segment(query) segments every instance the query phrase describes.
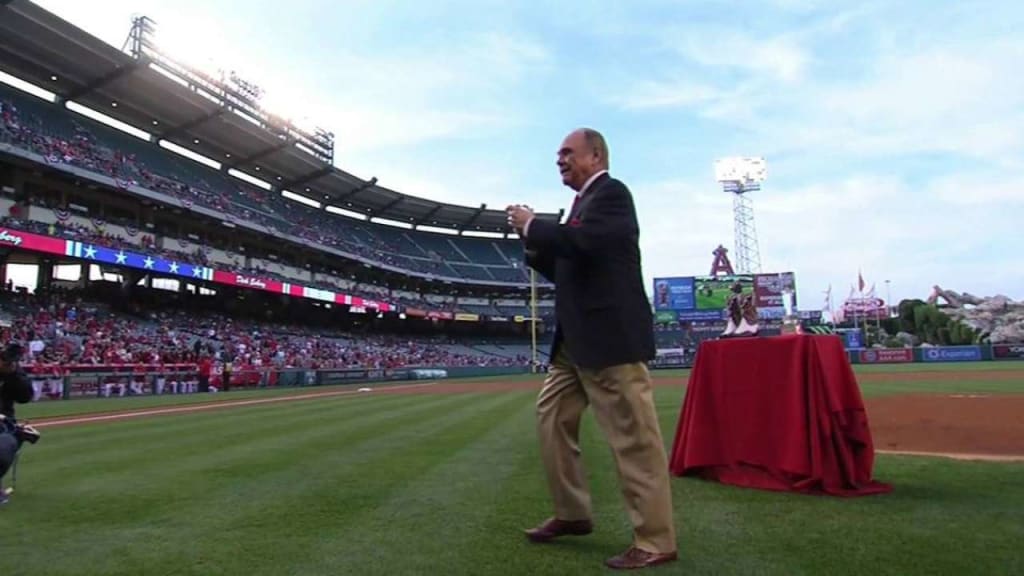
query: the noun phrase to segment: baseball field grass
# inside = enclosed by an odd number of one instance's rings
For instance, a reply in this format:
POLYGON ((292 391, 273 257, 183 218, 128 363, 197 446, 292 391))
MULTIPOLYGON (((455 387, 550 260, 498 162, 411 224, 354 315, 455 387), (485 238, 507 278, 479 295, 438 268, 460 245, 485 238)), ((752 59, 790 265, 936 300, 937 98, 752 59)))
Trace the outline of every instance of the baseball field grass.
MULTIPOLYGON (((475 380, 463 389, 380 387, 358 394, 352 388, 230 392, 226 394, 50 402, 23 407, 18 414, 41 422, 43 441, 22 451, 15 495, 0 511, 0 575, 147 574, 204 575, 237 574, 603 574, 603 560, 628 546, 629 530, 608 448, 589 411, 582 427, 582 446, 595 502, 595 533, 548 546, 529 544, 520 532, 550 515, 538 454, 533 405, 539 377, 527 376, 508 387, 509 378, 475 380), (340 395, 48 427, 45 418, 125 410, 158 409, 198 402, 234 402, 334 391, 340 395)), ((736 488, 689 478, 672 479, 681 561, 649 572, 669 574, 903 574, 1024 574, 1024 463, 959 461, 946 458, 878 454, 874 477, 895 486, 892 494, 850 499, 796 495, 736 488)), ((857 367, 864 397, 901 394, 1024 394, 1021 363, 982 363, 969 365, 857 367)), ((685 392, 685 372, 659 372, 656 399, 666 445, 670 447, 685 392)))

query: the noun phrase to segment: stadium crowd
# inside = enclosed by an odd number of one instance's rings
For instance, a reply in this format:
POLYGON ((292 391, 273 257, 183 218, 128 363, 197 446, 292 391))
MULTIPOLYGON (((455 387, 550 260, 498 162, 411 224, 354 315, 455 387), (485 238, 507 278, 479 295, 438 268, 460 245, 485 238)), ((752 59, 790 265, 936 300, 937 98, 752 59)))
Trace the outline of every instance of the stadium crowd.
MULTIPOLYGON (((357 254, 374 261, 422 273, 491 281, 526 282, 517 243, 474 238, 450 238, 428 233, 410 235, 401 230, 344 219, 227 178, 223 173, 181 160, 116 131, 0 86, 0 140, 41 155, 47 163, 72 165, 112 177, 124 187, 135 184, 173 196, 186 205, 200 205, 222 211, 231 219, 244 219, 309 240, 357 254)), ((38 198, 20 198, 22 205, 3 216, 0 224, 17 229, 128 250, 140 250, 188 264, 210 266, 236 273, 304 285, 325 290, 340 290, 369 300, 381 300, 415 309, 454 314, 465 313, 504 316, 529 315, 525 308, 434 301, 389 295, 387 289, 368 286, 365 292, 343 284, 328 271, 317 271, 314 280, 291 277, 256 265, 244 266, 244 257, 231 264, 220 261, 213 264, 206 255, 210 247, 200 242, 186 244, 182 238, 176 243, 139 230, 138 223, 112 219, 110 223, 122 226, 131 239, 104 230, 105 223, 92 218, 92 226, 76 223, 69 208, 38 198), (58 221, 50 223, 33 220, 17 208, 28 208, 30 204, 52 209, 58 221)))
MULTIPOLYGON (((15 206, 9 214, 0 216, 0 226, 18 230, 129 251, 141 250, 148 254, 181 263, 214 267, 220 270, 256 277, 294 283, 295 279, 258 266, 231 265, 220 262, 210 262, 205 247, 197 245, 190 251, 176 250, 160 246, 153 235, 136 233, 140 237, 138 243, 129 242, 124 236, 105 231, 101 224, 92 225, 76 224, 58 215, 58 222, 48 223, 21 216, 22 206, 15 206)), ((424 310, 453 313, 468 313, 511 316, 530 314, 526 307, 499 307, 487 305, 462 305, 458 301, 434 302, 423 299, 393 295, 385 288, 370 285, 366 290, 324 282, 313 282, 302 280, 304 285, 324 290, 339 290, 368 300, 382 300, 389 303, 424 310), (379 288, 378 292, 370 292, 369 288, 379 288)), ((542 317, 550 316, 552 310, 541 310, 542 317)), ((330 278, 323 275, 317 275, 322 280, 330 278)))
POLYGON ((55 289, 48 292, 16 293, 5 289, 0 296, 0 342, 24 342, 27 348, 25 364, 32 374, 46 374, 71 368, 187 365, 219 375, 226 367, 238 376, 266 370, 305 369, 388 369, 447 366, 524 366, 529 359, 520 354, 504 356, 482 351, 444 339, 408 338, 377 334, 350 334, 300 326, 273 324, 221 315, 200 315, 192 311, 138 310, 134 315, 119 311, 102 302, 86 300, 74 290, 55 289))
MULTIPOLYGON (((215 379, 225 371, 237 374, 298 369, 391 369, 445 366, 520 366, 529 363, 524 348, 461 344, 445 338, 408 337, 371 333, 349 334, 192 311, 116 306, 79 292, 56 288, 31 294, 14 291, 10 281, 0 295, 0 339, 24 342, 28 350, 25 362, 37 379, 65 377, 72 368, 130 370, 134 367, 188 367, 188 371, 215 379)), ((124 190, 136 185, 174 197, 185 207, 201 206, 222 212, 229 221, 245 220, 264 226, 271 233, 283 232, 375 261, 415 272, 477 280, 525 282, 517 243, 393 230, 339 218, 238 181, 55 106, 0 86, 0 142, 38 154, 46 164, 73 166, 110 177, 124 190)), ((242 266, 249 258, 239 258, 235 266, 207 258, 210 247, 200 242, 169 241, 139 228, 139 222, 113 221, 128 237, 112 232, 105 222, 75 213, 66 205, 47 198, 21 195, 0 219, 0 226, 129 251, 139 251, 184 263, 294 283, 296 279, 254 266, 242 266), (42 221, 32 218, 32 206, 49 209, 55 217, 42 221)), ((339 280, 319 272, 314 281, 300 280, 304 285, 329 290, 344 289, 346 293, 428 311, 512 316, 529 313, 524 309, 390 296, 386 288, 368 285, 366 292, 331 284, 339 280)))
POLYGON ((0 140, 39 154, 47 163, 72 165, 111 177, 123 188, 137 185, 175 197, 184 207, 201 206, 222 212, 230 220, 244 220, 263 226, 271 233, 285 232, 302 239, 413 272, 466 279, 525 283, 527 279, 516 242, 471 238, 450 238, 428 233, 409 233, 400 229, 390 230, 348 219, 339 227, 339 217, 248 185, 199 164, 180 160, 170 153, 45 103, 0 88, 0 140))

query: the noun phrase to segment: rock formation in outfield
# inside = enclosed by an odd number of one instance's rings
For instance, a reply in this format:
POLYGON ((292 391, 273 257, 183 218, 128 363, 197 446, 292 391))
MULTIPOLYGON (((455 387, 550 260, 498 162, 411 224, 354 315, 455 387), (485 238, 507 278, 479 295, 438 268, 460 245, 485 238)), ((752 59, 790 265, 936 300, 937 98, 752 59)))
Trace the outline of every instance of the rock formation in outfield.
POLYGON ((1017 302, 1005 296, 980 297, 967 293, 960 293, 934 286, 933 291, 926 303, 938 306, 949 317, 970 327, 978 333, 980 340, 995 343, 1011 343, 1024 342, 1024 302, 1017 302), (944 306, 940 301, 944 301, 944 306))

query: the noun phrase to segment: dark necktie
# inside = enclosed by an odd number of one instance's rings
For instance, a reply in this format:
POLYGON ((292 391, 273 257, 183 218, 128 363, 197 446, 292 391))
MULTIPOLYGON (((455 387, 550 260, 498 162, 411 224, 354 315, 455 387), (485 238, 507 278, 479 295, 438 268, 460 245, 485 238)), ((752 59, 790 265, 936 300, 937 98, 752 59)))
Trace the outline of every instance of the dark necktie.
POLYGON ((569 218, 570 220, 576 217, 576 210, 581 198, 580 194, 575 194, 572 205, 569 212, 569 218))

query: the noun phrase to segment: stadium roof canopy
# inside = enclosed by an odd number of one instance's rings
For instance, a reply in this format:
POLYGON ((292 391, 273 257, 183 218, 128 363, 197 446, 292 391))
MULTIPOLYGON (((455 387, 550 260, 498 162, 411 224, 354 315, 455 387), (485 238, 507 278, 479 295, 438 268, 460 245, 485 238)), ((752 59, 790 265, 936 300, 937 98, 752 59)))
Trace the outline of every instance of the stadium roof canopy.
MULTIPOLYGON (((153 141, 165 140, 219 162, 224 170, 232 168, 269 183, 275 193, 285 189, 323 204, 375 218, 463 231, 510 233, 503 209, 453 205, 404 194, 377 185, 377 178, 366 180, 335 167, 329 158, 298 147, 290 124, 261 110, 263 118, 257 119, 236 113, 238 107, 205 95, 200 87, 166 73, 166 67, 149 56, 136 57, 105 42, 27 0, 0 0, 0 69, 56 94, 62 100, 75 102, 153 135, 153 141)), ((562 213, 537 215, 545 219, 558 220, 562 213)))

